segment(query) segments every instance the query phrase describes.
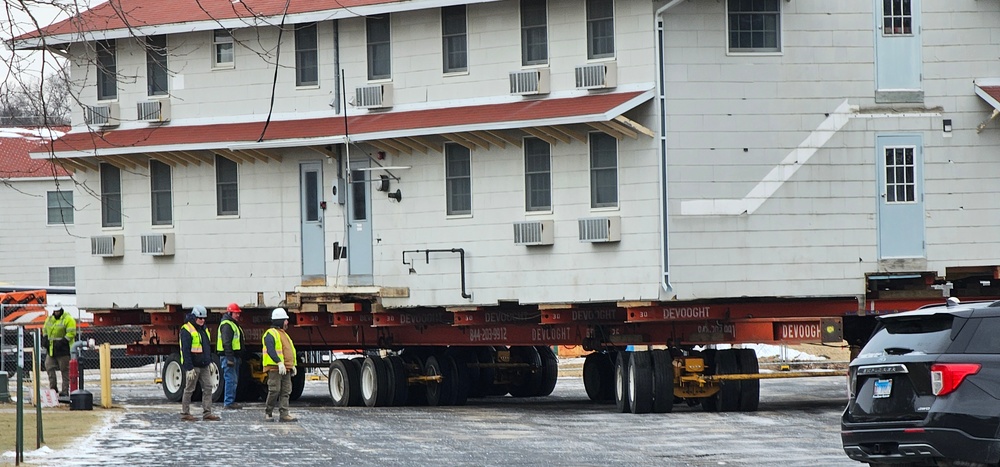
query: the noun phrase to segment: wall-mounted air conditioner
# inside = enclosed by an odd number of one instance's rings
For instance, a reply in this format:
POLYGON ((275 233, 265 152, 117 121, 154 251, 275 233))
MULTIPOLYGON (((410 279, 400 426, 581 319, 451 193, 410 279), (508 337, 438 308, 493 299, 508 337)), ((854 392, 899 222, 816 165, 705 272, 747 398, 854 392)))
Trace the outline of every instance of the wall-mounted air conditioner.
POLYGON ((510 82, 510 90, 511 94, 524 95, 549 94, 549 69, 545 68, 533 69, 510 72, 509 76, 510 82))
POLYGON ((356 88, 355 103, 355 107, 362 108, 384 108, 392 106, 392 87, 390 83, 385 83, 381 84, 366 86, 356 88))
POLYGON ((155 234, 147 234, 141 236, 141 249, 143 254, 158 256, 170 256, 174 255, 174 233, 157 233, 155 234))
POLYGON ((91 252, 92 256, 105 257, 121 257, 124 253, 124 235, 105 235, 103 236, 94 236, 90 238, 91 242, 91 252))
POLYGON ((537 221, 526 221, 513 223, 514 235, 514 244, 527 246, 542 245, 551 245, 554 243, 553 224, 553 220, 539 220, 537 221))
POLYGON ((118 103, 111 103, 109 104, 90 106, 85 106, 84 111, 85 123, 90 126, 101 127, 111 127, 120 125, 120 115, 118 103))
POLYGON ((152 100, 150 101, 142 101, 137 103, 137 120, 155 123, 162 123, 170 120, 170 100, 152 100))
POLYGON ((616 242, 620 241, 620 226, 621 222, 619 216, 602 217, 584 218, 579 219, 579 240, 582 242, 591 242, 595 243, 604 242, 616 242))
POLYGON ((579 89, 601 89, 612 88, 617 85, 617 71, 615 62, 605 62, 580 66, 575 68, 576 86, 579 89))

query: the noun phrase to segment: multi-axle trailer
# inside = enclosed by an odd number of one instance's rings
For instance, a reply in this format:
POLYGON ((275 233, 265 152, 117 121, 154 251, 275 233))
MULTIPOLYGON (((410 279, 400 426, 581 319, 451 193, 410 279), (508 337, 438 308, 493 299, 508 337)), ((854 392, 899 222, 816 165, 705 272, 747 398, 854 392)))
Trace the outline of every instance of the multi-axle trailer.
MULTIPOLYGON (((447 308, 383 309, 375 295, 289 292, 284 306, 295 317, 288 331, 302 356, 302 368, 328 367, 330 394, 336 405, 386 406, 412 404, 461 405, 470 397, 509 394, 516 397, 545 396, 552 392, 559 371, 553 345, 580 345, 589 351, 582 369, 587 396, 596 401, 615 401, 619 410, 635 412, 668 412, 675 403, 699 404, 712 411, 753 411, 758 407, 760 379, 772 377, 761 373, 753 349, 729 348, 715 350, 715 344, 767 343, 772 344, 825 343, 859 348, 869 337, 877 315, 903 311, 942 300, 929 298, 880 300, 834 299, 789 299, 734 301, 634 302, 447 308), (331 362, 315 357, 326 351, 360 354, 359 358, 336 358, 331 362)), ((96 326, 135 324, 143 326, 143 339, 128 346, 129 354, 164 355, 163 387, 168 400, 179 400, 184 383, 178 355, 178 332, 189 310, 169 306, 161 310, 118 309, 95 313, 96 326)), ((270 308, 244 305, 242 323, 248 348, 259 353, 261 336, 270 323, 270 308)), ((238 392, 242 400, 259 397, 262 374, 258 355, 246 359, 238 392)), ((293 381, 293 398, 301 394, 307 372, 299 371, 293 381)), ((214 332, 221 314, 211 312, 208 324, 214 332)), ((807 373, 788 373, 784 377, 803 376, 807 373)), ((213 396, 222 397, 221 383, 213 396)))

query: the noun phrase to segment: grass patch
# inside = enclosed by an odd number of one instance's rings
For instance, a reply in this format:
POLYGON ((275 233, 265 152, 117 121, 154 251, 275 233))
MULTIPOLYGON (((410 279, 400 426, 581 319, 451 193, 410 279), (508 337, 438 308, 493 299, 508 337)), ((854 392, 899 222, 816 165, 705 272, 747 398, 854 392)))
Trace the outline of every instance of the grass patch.
MULTIPOLYGON (((106 416, 119 410, 115 409, 106 410, 98 408, 88 411, 83 410, 71 411, 66 403, 55 407, 43 408, 42 414, 44 445, 56 450, 65 448, 78 441, 97 427, 102 425, 106 416)), ((14 450, 16 439, 16 405, 12 403, 0 404, 0 449, 0 453, 14 450)), ((24 411, 24 439, 25 452, 36 450, 36 408, 25 404, 24 411)))

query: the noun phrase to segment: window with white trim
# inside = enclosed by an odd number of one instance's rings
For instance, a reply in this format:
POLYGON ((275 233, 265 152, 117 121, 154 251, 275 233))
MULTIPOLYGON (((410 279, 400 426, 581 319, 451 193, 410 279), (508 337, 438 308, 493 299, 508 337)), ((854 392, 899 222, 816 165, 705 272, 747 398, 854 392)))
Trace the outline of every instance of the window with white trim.
POLYGON ((99 167, 101 184, 102 227, 122 227, 122 205, 121 176, 119 168, 107 163, 100 163, 99 167))
POLYGON ((913 34, 913 16, 911 0, 883 0, 883 27, 882 32, 884 36, 897 35, 908 35, 913 34))
POLYGON ((886 174, 884 191, 886 198, 886 203, 896 204, 905 203, 912 203, 916 201, 916 181, 915 177, 916 169, 914 155, 916 148, 912 146, 904 146, 900 147, 884 147, 885 167, 886 174))
POLYGON ((548 63, 547 52, 547 23, 546 0, 520 0, 522 65, 536 65, 548 63))
POLYGON ((147 72, 147 96, 160 96, 168 94, 167 42, 167 37, 164 35, 148 36, 145 40, 147 72))
POLYGON ((47 224, 52 225, 70 225, 74 223, 73 192, 60 190, 56 191, 51 191, 47 192, 47 224))
POLYGON ((588 59, 614 57, 614 0, 586 0, 588 59))
POLYGON ((551 152, 549 143, 537 138, 524 138, 525 187, 526 205, 526 211, 548 211, 552 209, 551 196, 551 152))
POLYGON ((75 267, 48 267, 48 282, 50 287, 75 287, 75 267))
POLYGON ((471 214, 471 150, 461 145, 453 143, 445 143, 445 157, 446 165, 445 169, 446 185, 447 215, 462 215, 471 214))
POLYGON ((728 30, 729 38, 728 43, 730 52, 780 52, 780 0, 728 0, 727 4, 728 30))
POLYGON ((155 160, 149 160, 149 166, 151 191, 152 225, 172 225, 172 198, 171 167, 165 163, 155 160))
POLYGON ((443 59, 443 71, 446 73, 467 71, 467 21, 465 4, 456 6, 446 7, 441 8, 442 21, 443 59))
POLYGON ((385 79, 391 78, 391 50, 390 17, 388 13, 378 16, 366 17, 367 62, 368 60, 368 80, 385 79))
POLYGON ((221 216, 234 215, 239 215, 238 170, 237 163, 227 158, 217 155, 216 154, 215 159, 217 198, 217 215, 221 216))
POLYGON ((230 68, 234 66, 235 52, 234 39, 230 31, 223 29, 213 30, 213 67, 218 68, 230 68))
POLYGON ((295 29, 295 52, 296 86, 314 86, 319 84, 318 75, 318 45, 317 28, 315 23, 309 24, 297 25, 295 29))
POLYGON ((614 207, 618 206, 618 174, 617 170, 618 158, 617 140, 604 133, 595 132, 589 134, 591 198, 591 208, 614 207))
POLYGON ((98 100, 109 100, 117 98, 117 77, 116 54, 116 43, 113 38, 112 40, 100 41, 96 41, 96 60, 97 96, 98 100))

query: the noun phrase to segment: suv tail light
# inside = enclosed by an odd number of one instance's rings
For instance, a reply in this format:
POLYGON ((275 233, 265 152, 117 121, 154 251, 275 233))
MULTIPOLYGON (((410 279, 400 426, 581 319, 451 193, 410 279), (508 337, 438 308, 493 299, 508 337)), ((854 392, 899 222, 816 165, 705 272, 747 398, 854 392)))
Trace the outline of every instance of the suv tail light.
POLYGON ((935 396, 942 396, 952 392, 959 386, 968 375, 977 374, 981 367, 981 364, 975 363, 947 363, 943 364, 933 364, 931 367, 931 385, 932 391, 935 396))

